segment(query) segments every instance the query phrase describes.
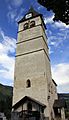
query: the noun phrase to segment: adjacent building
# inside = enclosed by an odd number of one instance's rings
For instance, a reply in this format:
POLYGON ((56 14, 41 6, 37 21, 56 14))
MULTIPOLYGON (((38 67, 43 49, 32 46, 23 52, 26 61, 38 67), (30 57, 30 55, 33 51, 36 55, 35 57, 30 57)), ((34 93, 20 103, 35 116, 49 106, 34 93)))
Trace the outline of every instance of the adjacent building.
POLYGON ((0 120, 7 120, 5 115, 3 114, 5 113, 0 112, 0 120))

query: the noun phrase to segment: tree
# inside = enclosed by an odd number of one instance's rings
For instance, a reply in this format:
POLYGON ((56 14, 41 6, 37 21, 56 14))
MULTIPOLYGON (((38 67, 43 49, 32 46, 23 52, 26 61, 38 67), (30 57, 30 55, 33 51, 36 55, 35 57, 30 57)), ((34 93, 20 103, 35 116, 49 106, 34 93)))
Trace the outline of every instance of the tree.
POLYGON ((38 2, 42 5, 48 9, 46 10, 52 10, 55 14, 55 16, 53 20, 55 21, 56 19, 58 21, 59 20, 63 22, 68 25, 69 23, 69 1, 67 0, 38 0, 38 2))
POLYGON ((11 118, 11 114, 12 104, 12 97, 10 96, 8 96, 4 99, 6 100, 0 100, 0 112, 3 112, 7 118, 9 120, 11 118))

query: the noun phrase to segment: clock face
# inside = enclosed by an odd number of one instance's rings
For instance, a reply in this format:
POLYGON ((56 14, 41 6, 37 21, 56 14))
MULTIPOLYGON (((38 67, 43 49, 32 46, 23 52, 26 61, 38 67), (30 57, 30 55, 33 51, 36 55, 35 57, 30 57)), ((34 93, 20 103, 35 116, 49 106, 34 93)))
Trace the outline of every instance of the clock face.
POLYGON ((31 17, 32 17, 32 13, 30 13, 26 15, 25 18, 27 19, 31 17))

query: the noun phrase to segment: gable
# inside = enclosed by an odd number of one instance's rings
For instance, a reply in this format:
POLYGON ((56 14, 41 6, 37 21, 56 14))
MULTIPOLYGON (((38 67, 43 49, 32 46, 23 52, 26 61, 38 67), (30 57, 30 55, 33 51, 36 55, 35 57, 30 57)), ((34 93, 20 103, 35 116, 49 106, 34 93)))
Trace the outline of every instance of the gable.
POLYGON ((32 102, 39 106, 43 107, 44 108, 47 106, 43 104, 38 101, 27 96, 26 96, 23 98, 14 105, 13 104, 12 108, 16 109, 20 106, 25 104, 24 103, 28 102, 32 102))

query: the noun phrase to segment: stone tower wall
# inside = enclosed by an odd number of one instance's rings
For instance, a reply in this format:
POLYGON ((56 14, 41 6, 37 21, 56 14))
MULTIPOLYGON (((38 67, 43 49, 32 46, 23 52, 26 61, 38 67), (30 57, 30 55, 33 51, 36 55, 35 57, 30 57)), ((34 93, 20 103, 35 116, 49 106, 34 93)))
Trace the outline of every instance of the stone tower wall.
MULTIPOLYGON (((14 82, 13 99, 13 105, 17 103, 22 98, 26 96, 28 96, 37 100, 42 103, 46 105, 45 114, 47 116, 51 118, 51 112, 53 105, 54 99, 52 96, 56 96, 55 94, 57 93, 53 92, 53 95, 49 92, 50 85, 53 86, 55 85, 53 83, 52 85, 51 71, 49 55, 48 50, 47 41, 47 37, 45 35, 44 27, 42 23, 41 17, 39 15, 38 17, 32 18, 23 22, 22 21, 19 25, 18 33, 18 37, 16 53, 15 71, 14 82), (29 28, 25 30, 24 29, 23 27, 25 23, 30 23, 33 19, 35 22, 35 26, 31 28, 29 28), (27 80, 29 79, 31 83, 31 86, 27 88, 27 80), (50 95, 50 100, 48 100, 48 98, 50 95)), ((52 88, 55 89, 55 87, 52 88)))

